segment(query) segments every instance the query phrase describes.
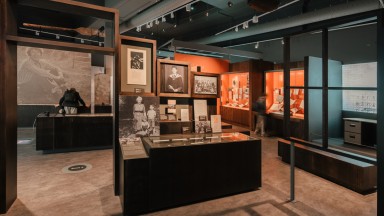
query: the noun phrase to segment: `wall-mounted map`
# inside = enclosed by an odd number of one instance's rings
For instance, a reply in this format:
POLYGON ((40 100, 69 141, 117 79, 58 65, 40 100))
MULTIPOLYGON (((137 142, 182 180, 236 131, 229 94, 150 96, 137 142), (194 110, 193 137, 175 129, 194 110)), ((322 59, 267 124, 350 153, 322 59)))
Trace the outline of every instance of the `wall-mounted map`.
MULTIPOLYGON (((66 89, 72 88, 76 89, 88 106, 91 100, 91 55, 87 53, 74 52, 58 50, 38 48, 32 47, 18 46, 17 51, 18 72, 17 77, 18 104, 58 104, 66 89)), ((110 84, 109 75, 102 74, 95 77, 95 87, 96 97, 95 104, 110 103, 110 84), (98 89, 102 89, 103 93, 98 93, 98 89)))

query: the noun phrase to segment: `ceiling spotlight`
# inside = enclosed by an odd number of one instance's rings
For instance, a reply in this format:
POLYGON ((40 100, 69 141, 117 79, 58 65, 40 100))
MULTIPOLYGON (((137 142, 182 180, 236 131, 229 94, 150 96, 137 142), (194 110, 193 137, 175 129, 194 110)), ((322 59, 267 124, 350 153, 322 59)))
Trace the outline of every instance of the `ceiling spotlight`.
POLYGON ((153 27, 153 21, 150 22, 150 27, 153 27))
POLYGON ((174 24, 174 28, 178 27, 177 26, 177 24, 174 24))
POLYGON ((136 27, 136 31, 139 32, 140 28, 139 30, 139 27, 136 27))
POLYGON ((174 17, 174 12, 171 12, 170 16, 172 20, 174 17))
POLYGON ((186 7, 186 11, 189 12, 191 11, 191 4, 187 4, 186 7))
POLYGON ((238 32, 239 28, 238 30, 238 26, 236 26, 235 31, 236 32, 238 32))
POLYGON ((157 18, 155 21, 156 26, 157 25, 159 24, 159 20, 157 18))
POLYGON ((161 20, 162 22, 166 22, 166 19, 164 15, 161 20))
POLYGON ((286 44, 284 43, 284 39, 282 39, 281 42, 282 45, 286 44))
POLYGON ((246 23, 244 22, 242 26, 243 29, 246 29, 246 23))
POLYGON ((258 16, 254 15, 256 16, 253 16, 252 21, 254 23, 258 23, 259 21, 259 20, 258 16))
POLYGON ((208 16, 209 16, 209 12, 207 11, 205 15, 208 16))
POLYGON ((234 4, 230 1, 228 1, 227 5, 229 6, 227 7, 232 7, 233 5, 234 4))
POLYGON ((255 45, 255 48, 258 49, 259 47, 259 43, 258 41, 255 45))
POLYGON ((146 28, 150 28, 150 24, 148 22, 146 25, 146 28))

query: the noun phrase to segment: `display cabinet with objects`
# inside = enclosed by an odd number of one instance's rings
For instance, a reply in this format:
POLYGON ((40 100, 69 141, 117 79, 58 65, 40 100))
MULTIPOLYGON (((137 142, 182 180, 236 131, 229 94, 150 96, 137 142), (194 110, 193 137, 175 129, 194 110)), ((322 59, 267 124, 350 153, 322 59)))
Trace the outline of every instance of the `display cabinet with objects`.
POLYGON ((224 121, 246 127, 252 127, 254 123, 251 119, 252 113, 252 103, 256 101, 258 97, 262 95, 263 91, 263 73, 264 71, 273 69, 273 63, 260 60, 250 60, 248 61, 230 64, 230 72, 221 74, 221 96, 220 100, 221 104, 220 109, 221 114, 224 121))
MULTIPOLYGON (((266 111, 268 115, 267 125, 267 129, 268 133, 279 136, 283 135, 283 121, 284 109, 290 109, 290 120, 294 127, 291 127, 291 134, 295 137, 300 138, 304 138, 304 130, 305 98, 304 90, 298 88, 294 89, 290 89, 290 103, 288 107, 284 103, 284 96, 283 70, 271 70, 265 72, 265 92, 267 96, 266 99, 266 111)), ((300 68, 292 68, 290 71, 290 86, 304 87, 304 69, 300 68)))
MULTIPOLYGON (((282 70, 275 70, 271 71, 266 71, 265 76, 265 92, 267 96, 266 101, 266 105, 267 113, 283 115, 284 109, 289 107, 288 106, 283 105, 284 97, 283 98, 284 93, 283 72, 282 70)), ((304 119, 304 90, 300 89, 290 89, 290 103, 289 108, 292 117, 304 119)), ((299 69, 291 69, 290 74, 291 86, 304 86, 304 69, 297 68, 299 69)))

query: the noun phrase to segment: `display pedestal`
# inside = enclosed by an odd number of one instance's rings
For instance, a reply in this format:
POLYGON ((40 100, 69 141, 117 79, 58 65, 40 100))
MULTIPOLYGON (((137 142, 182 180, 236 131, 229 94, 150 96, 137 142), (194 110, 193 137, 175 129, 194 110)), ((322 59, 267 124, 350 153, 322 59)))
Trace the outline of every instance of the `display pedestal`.
POLYGON ((171 207, 215 198, 227 195, 254 190, 261 187, 261 140, 252 138, 240 133, 220 133, 218 134, 207 134, 171 135, 156 137, 144 137, 142 141, 129 143, 121 138, 120 165, 122 174, 120 180, 120 197, 123 207, 124 215, 136 215, 171 207))

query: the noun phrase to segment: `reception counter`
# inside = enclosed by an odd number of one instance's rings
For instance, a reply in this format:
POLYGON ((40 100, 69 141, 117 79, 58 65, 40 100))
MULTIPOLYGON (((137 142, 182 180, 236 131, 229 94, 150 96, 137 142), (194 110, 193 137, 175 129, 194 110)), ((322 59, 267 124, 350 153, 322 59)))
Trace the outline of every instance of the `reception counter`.
POLYGON ((120 197, 123 209, 125 215, 135 215, 171 207, 224 196, 242 192, 254 190, 261 187, 261 140, 252 138, 240 133, 222 133, 199 135, 194 134, 182 135, 169 135, 157 137, 148 137, 136 140, 120 139, 121 154, 120 161, 120 197))
POLYGON ((46 153, 95 149, 112 148, 113 120, 112 114, 82 114, 72 115, 50 114, 46 115, 41 113, 36 119, 36 150, 42 150, 46 153))

